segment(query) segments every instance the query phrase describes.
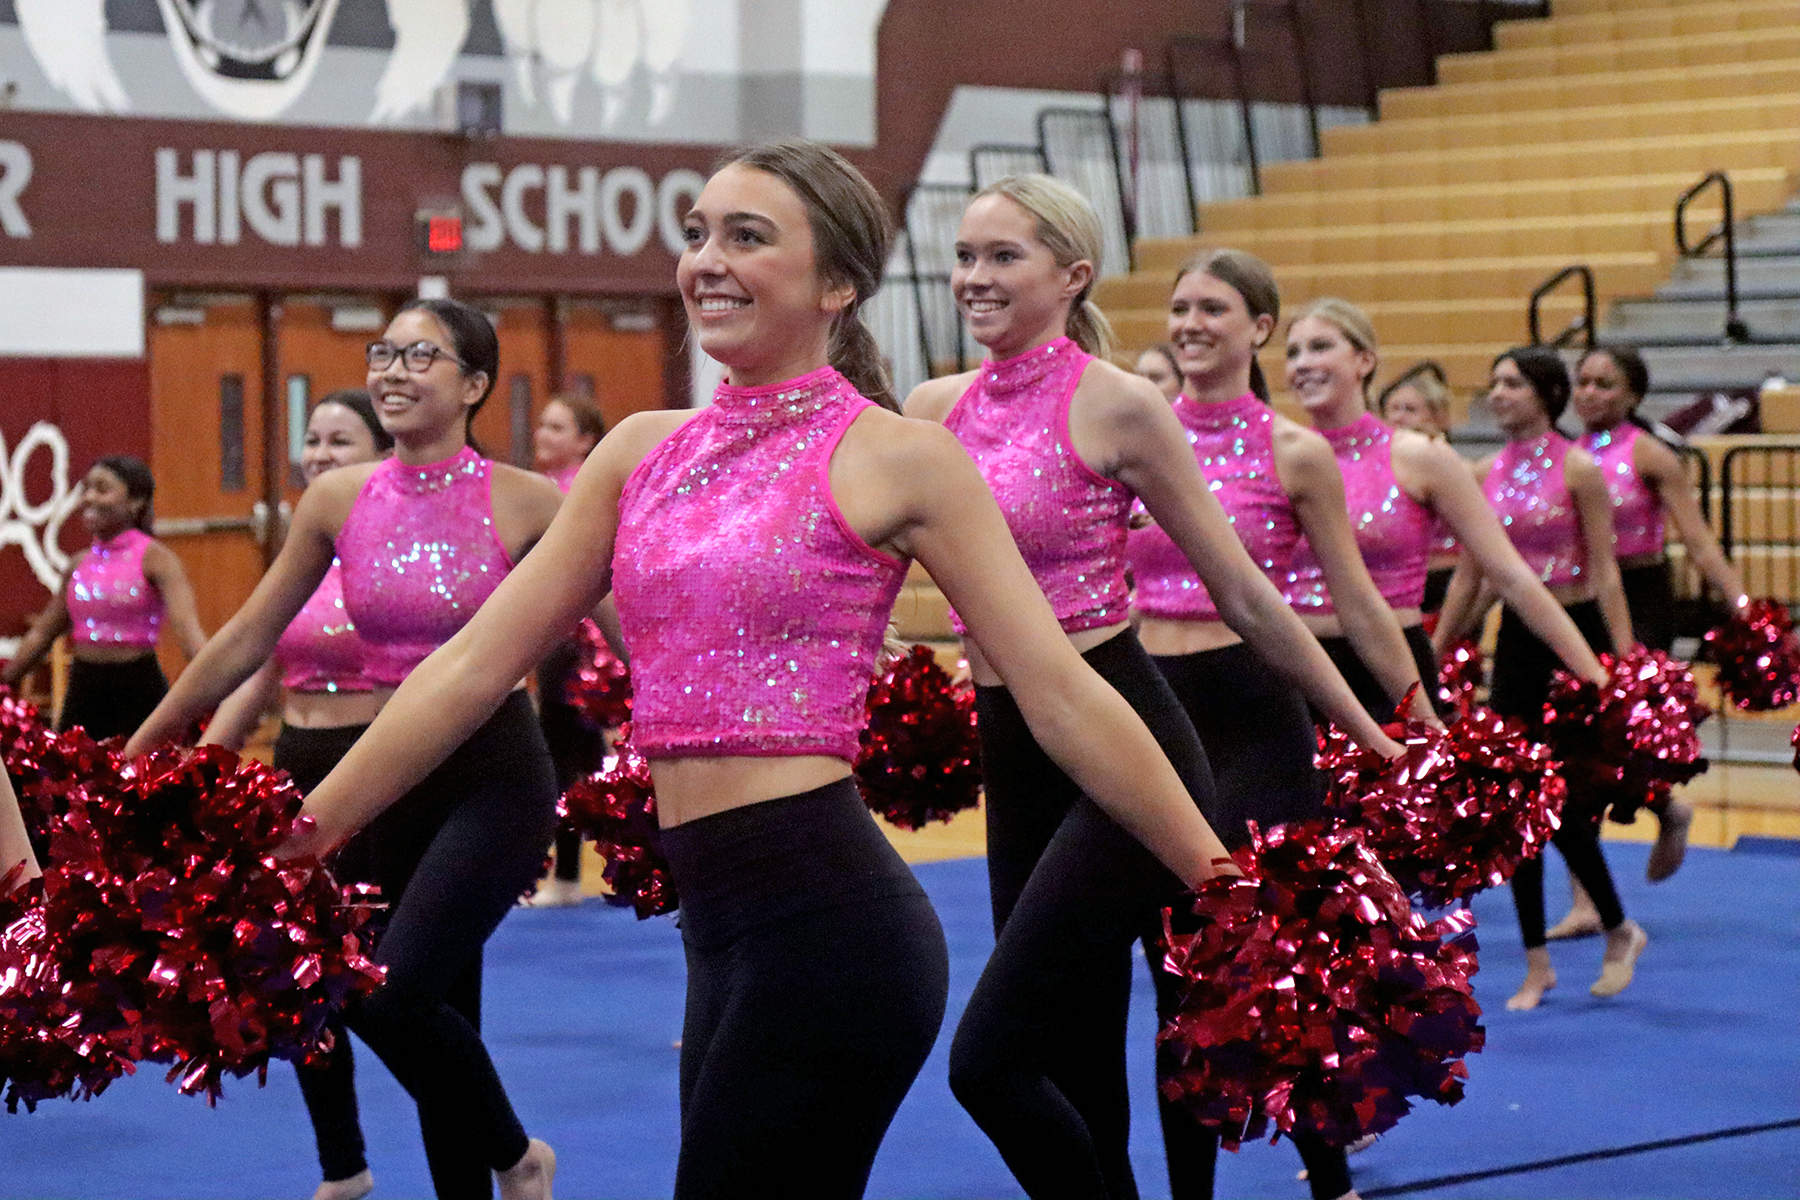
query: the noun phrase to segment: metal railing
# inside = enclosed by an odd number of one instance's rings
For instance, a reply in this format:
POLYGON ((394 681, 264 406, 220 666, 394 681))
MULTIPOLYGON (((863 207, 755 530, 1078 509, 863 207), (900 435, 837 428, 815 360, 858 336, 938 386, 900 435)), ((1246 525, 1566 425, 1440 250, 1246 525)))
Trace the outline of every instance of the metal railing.
POLYGON ((966 333, 950 290, 950 273, 954 263, 955 234, 971 191, 964 185, 919 183, 908 192, 904 202, 905 235, 902 244, 912 296, 923 379, 934 377, 946 366, 958 371, 967 370, 969 354, 966 333))
POLYGON ((1134 243, 1137 233, 1136 213, 1128 202, 1125 175, 1117 129, 1109 106, 1095 109, 1067 107, 1043 108, 1036 117, 1039 142, 1047 171, 1082 192, 1102 217, 1105 261, 1123 264, 1129 269, 1135 266, 1134 243))
POLYGON ((1590 348, 1595 344, 1597 313, 1597 302, 1594 272, 1585 264, 1574 264, 1559 271, 1540 284, 1531 294, 1528 310, 1528 327, 1532 345, 1550 345, 1559 349, 1568 346, 1577 335, 1585 335, 1585 345, 1590 348), (1540 310, 1544 299, 1569 278, 1579 279, 1582 285, 1583 315, 1547 342, 1542 335, 1540 310))
POLYGON ((1048 172, 1043 145, 990 144, 977 144, 969 150, 970 176, 974 189, 979 190, 1008 175, 1048 172))
POLYGON ((1729 448, 1722 457, 1720 473, 1720 538, 1723 551, 1738 570, 1750 595, 1769 596, 1789 605, 1800 603, 1800 443, 1744 445, 1729 448))
POLYGON ((1716 171, 1709 173, 1681 195, 1674 208, 1674 238, 1679 253, 1685 259, 1702 258, 1713 245, 1722 243, 1727 316, 1723 332, 1724 338, 1732 342, 1748 342, 1750 334, 1747 324, 1738 314, 1738 292, 1734 192, 1726 172, 1716 171), (1686 219, 1688 206, 1715 184, 1719 187, 1723 211, 1721 223, 1698 242, 1690 244, 1687 234, 1686 219))

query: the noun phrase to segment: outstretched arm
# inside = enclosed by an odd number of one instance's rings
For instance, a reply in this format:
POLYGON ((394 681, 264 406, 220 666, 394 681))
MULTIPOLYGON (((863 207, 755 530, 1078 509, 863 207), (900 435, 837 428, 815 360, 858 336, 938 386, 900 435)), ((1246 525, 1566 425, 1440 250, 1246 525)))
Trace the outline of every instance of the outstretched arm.
POLYGON ((280 699, 281 688, 280 667, 277 660, 271 658, 219 705, 199 744, 223 746, 234 751, 239 751, 258 727, 263 717, 280 699))
POLYGON ((1701 512, 1695 490, 1675 453, 1655 438, 1645 435, 1638 438, 1634 447, 1634 462, 1639 474, 1656 492, 1665 513, 1674 525, 1688 555, 1705 580, 1719 591, 1733 611, 1743 608, 1749 599, 1742 577, 1725 556, 1715 535, 1701 512))
POLYGON ((0 684, 10 687, 16 686, 20 679, 38 666, 50 649, 56 638, 68 632, 71 626, 66 597, 67 579, 66 575, 50 603, 38 616, 20 642, 16 652, 0 675, 0 684))
POLYGON ((22 879, 36 878, 42 873, 31 846, 15 792, 5 771, 0 768, 0 882, 13 869, 23 862, 25 868, 22 879))
POLYGON ((182 562, 174 552, 159 542, 154 542, 147 548, 144 558, 145 575, 162 597, 166 618, 182 649, 184 655, 190 662, 198 655, 206 640, 198 615, 195 594, 182 562))

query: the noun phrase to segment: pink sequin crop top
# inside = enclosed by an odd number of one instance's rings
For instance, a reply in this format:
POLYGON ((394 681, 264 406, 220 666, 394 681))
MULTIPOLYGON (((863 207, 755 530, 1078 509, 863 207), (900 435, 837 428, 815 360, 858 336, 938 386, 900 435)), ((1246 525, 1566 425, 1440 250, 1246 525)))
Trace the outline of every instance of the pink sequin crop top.
POLYGON ((865 701, 892 607, 908 563, 870 548, 850 527, 831 496, 830 458, 852 421, 871 404, 828 366, 785 383, 749 389, 721 384, 712 404, 656 446, 631 474, 621 494, 612 570, 623 633, 632 650, 633 744, 649 758, 826 755, 854 762, 865 717, 865 701))
POLYGON ((143 573, 143 556, 153 538, 136 528, 129 528, 106 541, 95 541, 73 570, 65 594, 73 641, 84 644, 154 649, 158 639, 164 608, 161 595, 143 573))
POLYGON ((577 461, 555 471, 544 472, 565 495, 569 492, 577 475, 584 464, 584 460, 577 461))
POLYGON ((1621 558, 1661 555, 1665 549, 1664 516, 1660 498, 1637 473, 1634 457, 1637 444, 1644 431, 1631 422, 1622 422, 1611 429, 1587 433, 1577 443, 1595 458, 1602 471, 1613 508, 1615 552, 1621 558))
MULTIPOLYGON (((1372 414, 1366 413, 1347 426, 1319 431, 1331 445, 1344 481, 1347 508, 1358 550, 1381 596, 1392 609, 1409 609, 1421 606, 1433 538, 1437 531, 1435 515, 1405 492, 1392 471, 1392 430, 1372 414)), ((1318 615, 1335 614, 1335 608, 1322 569, 1303 534, 1294 552, 1291 583, 1284 589, 1284 598, 1298 613, 1318 615)))
POLYGON ((1542 583, 1552 588, 1579 582, 1586 574, 1586 550, 1574 501, 1565 481, 1564 464, 1573 443, 1552 429, 1530 442, 1508 442, 1495 458, 1482 487, 1485 495, 1515 547, 1542 583))
POLYGON ((335 559, 323 580, 278 640, 275 653, 282 668, 282 684, 287 690, 308 693, 370 692, 380 685, 365 673, 366 647, 344 608, 341 566, 335 559))
MULTIPOLYGON (((1178 396, 1172 408, 1185 429, 1203 474, 1253 560, 1278 589, 1286 585, 1299 529, 1290 501, 1275 471, 1273 444, 1274 412, 1253 394, 1247 393, 1229 402, 1199 403, 1184 395, 1178 396)), ((1162 529, 1153 525, 1130 533, 1129 557, 1136 586, 1133 606, 1146 616, 1175 620, 1218 621, 1220 615, 1186 557, 1162 529)))
POLYGON ((397 686, 423 659, 461 629, 513 566, 495 530, 492 513, 492 464, 466 446, 452 458, 425 466, 408 466, 391 457, 378 465, 361 489, 337 538, 336 551, 342 570, 344 608, 366 645, 366 675, 380 686, 397 686))
MULTIPOLYGON (((1071 399, 1092 357, 1064 336, 1007 360, 985 362, 944 422, 974 460, 997 501, 1022 556, 1067 634, 1124 622, 1129 616, 1129 591, 1125 579, 1125 550, 1132 493, 1125 485, 1095 473, 1075 452, 1068 429, 1071 399)), ((961 620, 952 612, 955 631, 966 632, 961 620)))

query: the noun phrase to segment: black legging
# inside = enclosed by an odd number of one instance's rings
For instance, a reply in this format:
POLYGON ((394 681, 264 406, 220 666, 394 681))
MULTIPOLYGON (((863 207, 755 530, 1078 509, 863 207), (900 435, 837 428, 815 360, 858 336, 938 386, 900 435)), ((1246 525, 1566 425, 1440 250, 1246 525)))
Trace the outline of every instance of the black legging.
MULTIPOLYGON (((336 1038, 332 1050, 311 1063, 294 1065, 312 1126, 324 1181, 348 1180, 368 1168, 355 1087, 353 1048, 341 1021, 335 1018, 328 1024, 336 1038)), ((283 724, 274 746, 274 766, 287 772, 301 793, 310 793, 335 766, 368 726, 362 725, 303 729, 283 724)), ((375 881, 375 865, 370 861, 368 838, 358 835, 337 850, 329 864, 339 884, 375 881)), ((476 1031, 480 1031, 481 957, 480 952, 449 988, 446 1000, 476 1031)), ((435 1139, 425 1145, 434 1172, 454 1177, 465 1171, 472 1148, 435 1139)), ((384 910, 378 909, 369 929, 378 936, 384 910)), ((471 1166, 486 1170, 477 1158, 471 1166)))
MULTIPOLYGON (((1160 929, 1160 910, 1180 897, 1182 882, 1105 814, 1043 753, 1005 687, 977 688, 988 835, 988 867, 997 943, 959 1024, 951 1050, 952 1091, 994 1143, 1024 1190, 1032 1197, 1136 1197, 1128 1153, 1129 1105, 1124 1062, 1132 944, 1150 928, 1160 929)), ((1204 813, 1212 818, 1213 790, 1205 752, 1175 697, 1129 630, 1082 656, 1142 717, 1204 813)))
MULTIPOLYGON (((1523 720, 1534 736, 1542 737, 1541 709, 1553 673, 1563 665, 1554 652, 1521 621, 1510 607, 1503 607, 1495 648, 1490 704, 1495 712, 1523 720)), ((1550 839, 1564 857, 1570 871, 1592 899, 1605 929, 1612 930, 1624 921, 1624 913, 1599 840, 1598 814, 1593 811, 1593 798, 1570 793, 1558 832, 1550 839)), ((1510 882, 1524 946, 1529 949, 1547 944, 1542 855, 1520 863, 1510 882)), ((1610 651, 1613 646, 1597 601, 1585 601, 1565 608, 1591 648, 1597 652, 1610 651)))
POLYGON ((438 1197, 487 1197, 491 1171, 514 1166, 529 1144, 475 1026, 450 1001, 450 993, 469 972, 478 972, 481 947, 521 895, 539 877, 555 826, 557 792, 550 758, 527 695, 515 690, 489 720, 420 784, 375 819, 365 830, 375 878, 391 908, 372 958, 388 969, 385 984, 346 1011, 346 1022, 380 1058, 416 1102, 438 1197))
POLYGON ((1631 619, 1634 638, 1647 648, 1666 652, 1671 649, 1675 633, 1675 606, 1668 560, 1664 560, 1648 565, 1621 569, 1621 582, 1631 619))
POLYGON ((731 809, 665 830, 660 838, 679 894, 688 979, 680 1064, 681 1140, 675 1190, 676 1200, 711 1200, 775 1192, 824 1200, 861 1197, 882 1136, 936 1041, 948 993, 948 954, 941 927, 922 889, 877 826, 849 778, 807 792, 731 809))
MULTIPOLYGON (((1153 660, 1192 720, 1211 763, 1222 815, 1213 827, 1227 846, 1235 850, 1248 842, 1250 820, 1262 828, 1321 816, 1325 786, 1312 758, 1318 743, 1306 702, 1297 689, 1274 672, 1249 646, 1240 643, 1209 651, 1153 660)), ((1187 1108, 1161 1101, 1160 1108, 1173 1200, 1205 1200, 1213 1195, 1219 1132, 1195 1123, 1187 1108)), ((1352 1189, 1345 1151, 1314 1134, 1299 1132, 1290 1135, 1308 1172, 1309 1187, 1316 1200, 1333 1200, 1352 1189)), ((1160 972, 1160 954, 1149 937, 1144 944, 1158 988, 1159 1009, 1166 1017, 1176 999, 1170 978, 1160 972)))
MULTIPOLYGON (((1361 658, 1347 637, 1337 636, 1318 639, 1364 709, 1378 722, 1387 723, 1395 718, 1396 705, 1361 658)), ((1440 713, 1443 707, 1437 697, 1437 665, 1430 639, 1421 625, 1411 625, 1404 628, 1405 639, 1428 699, 1440 713)), ((1314 721, 1322 725, 1324 721, 1316 711, 1314 721)))
POLYGON ((71 661, 64 701, 55 726, 60 730, 80 726, 95 740, 132 735, 167 693, 167 682, 154 652, 147 652, 136 658, 116 663, 91 662, 76 658, 71 661))
MULTIPOLYGON (((571 641, 560 644, 541 660, 536 672, 539 721, 554 765, 559 794, 573 783, 599 769, 605 751, 603 736, 566 697, 566 687, 579 668, 582 650, 578 642, 571 641)), ((581 835, 576 831, 559 829, 555 839, 555 879, 573 882, 579 880, 581 864, 581 835)))

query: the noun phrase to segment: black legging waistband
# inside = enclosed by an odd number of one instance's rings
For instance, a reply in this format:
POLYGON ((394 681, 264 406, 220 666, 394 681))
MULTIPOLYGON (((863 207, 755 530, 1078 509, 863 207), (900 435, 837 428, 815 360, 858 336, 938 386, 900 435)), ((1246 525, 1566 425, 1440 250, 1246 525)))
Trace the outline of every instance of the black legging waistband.
POLYGON ((719 949, 756 928, 805 913, 883 897, 924 895, 922 889, 875 823, 852 780, 848 777, 805 792, 734 808, 661 831, 661 846, 680 896, 683 939, 700 950, 719 949))

